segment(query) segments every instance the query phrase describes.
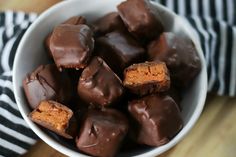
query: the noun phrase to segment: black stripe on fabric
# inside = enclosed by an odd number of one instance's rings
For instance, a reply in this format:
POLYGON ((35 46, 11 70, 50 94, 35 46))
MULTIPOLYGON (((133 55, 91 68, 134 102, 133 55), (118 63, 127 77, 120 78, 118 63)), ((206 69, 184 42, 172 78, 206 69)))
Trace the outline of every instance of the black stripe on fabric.
POLYGON ((3 148, 0 144, 0 155, 8 157, 16 157, 20 155, 21 154, 19 154, 15 152, 10 149, 8 149, 4 147, 3 148))
MULTIPOLYGON (((0 76, 3 72, 3 69, 0 64, 0 76)), ((1 52, 0 54, 1 56, 1 52)))
POLYGON ((160 3, 165 6, 166 6, 167 2, 166 4, 166 0, 160 0, 160 3))
POLYGON ((211 34, 212 33, 209 33, 206 20, 205 18, 202 18, 202 23, 203 27, 207 32, 209 36, 209 39, 208 44, 207 42, 209 49, 209 53, 208 51, 209 55, 209 58, 208 63, 209 61, 207 69, 208 75, 208 81, 210 79, 210 75, 212 70, 211 63, 210 55, 211 53, 212 48, 211 47, 211 43, 213 38, 211 34))
POLYGON ((38 139, 38 137, 30 130, 32 129, 27 128, 24 126, 20 124, 15 123, 7 119, 1 115, 0 116, 0 123, 6 127, 10 129, 14 130, 20 133, 33 139, 38 139))
POLYGON ((3 108, 7 110, 16 116, 20 118, 22 118, 22 117, 19 111, 13 108, 8 104, 5 102, 0 100, 0 107, 3 108))
POLYGON ((0 26, 4 26, 5 24, 5 13, 0 13, 0 26))
POLYGON ((10 76, 0 75, 0 79, 3 80, 8 80, 12 82, 12 76, 10 76))
POLYGON ((205 39, 203 35, 199 30, 194 19, 195 18, 188 18, 188 19, 193 27, 194 27, 198 34, 200 38, 200 42, 201 46, 203 48, 203 52, 205 56, 206 50, 205 39))
POLYGON ((16 40, 15 41, 12 46, 11 50, 10 51, 9 60, 9 65, 11 70, 13 68, 13 64, 15 56, 16 51, 19 43, 24 34, 26 30, 22 30, 18 32, 15 36, 17 36, 16 40))
POLYGON ((214 21, 213 24, 213 28, 217 35, 216 39, 216 43, 215 54, 214 58, 211 58, 215 60, 215 64, 214 67, 215 65, 216 75, 216 79, 213 86, 213 90, 216 91, 219 89, 219 84, 220 84, 219 80, 220 81, 218 76, 219 70, 219 58, 218 60, 219 56, 220 46, 221 40, 220 25, 220 23, 216 21, 214 21))
MULTIPOLYGON (((228 38, 227 42, 228 40, 226 47, 226 60, 225 64, 226 62, 225 69, 225 77, 224 75, 225 81, 225 89, 224 93, 228 95, 230 92, 230 80, 231 72, 232 70, 236 70, 236 69, 232 69, 231 64, 232 58, 231 60, 232 56, 233 38, 233 31, 231 26, 227 25, 227 40, 228 38)), ((235 51, 234 53, 236 53, 235 51)))
POLYGON ((179 1, 176 0, 172 1, 172 2, 174 6, 172 7, 174 7, 174 11, 178 14, 179 13, 178 2, 179 1))
POLYGON ((185 3, 186 15, 188 15, 186 16, 191 15, 191 0, 186 0, 185 3))
POLYGON ((233 24, 236 25, 236 8, 235 10, 236 6, 236 1, 234 0, 232 1, 233 5, 232 3, 234 9, 233 10, 233 18, 234 16, 233 20, 233 24))
POLYGON ((9 88, 0 86, 0 95, 3 94, 4 94, 8 95, 13 102, 16 102, 15 99, 13 91, 10 89, 9 88))
POLYGON ((210 0, 209 6, 210 14, 211 17, 214 18, 216 17, 216 11, 215 0, 210 0))
POLYGON ((8 141, 13 144, 18 146, 24 149, 28 149, 32 146, 31 145, 18 139, 14 138, 14 135, 10 135, 0 130, 0 136, 1 134, 0 138, 4 139, 4 140, 8 141))
POLYGON ((199 0, 198 3, 198 8, 199 16, 202 17, 203 17, 203 0, 199 0))
POLYGON ((223 4, 222 4, 223 18, 224 21, 228 21, 228 17, 227 6, 228 0, 223 1, 223 0, 222 1, 223 4))
POLYGON ((6 34, 6 29, 4 29, 2 36, 3 45, 5 46, 9 39, 8 38, 6 34))

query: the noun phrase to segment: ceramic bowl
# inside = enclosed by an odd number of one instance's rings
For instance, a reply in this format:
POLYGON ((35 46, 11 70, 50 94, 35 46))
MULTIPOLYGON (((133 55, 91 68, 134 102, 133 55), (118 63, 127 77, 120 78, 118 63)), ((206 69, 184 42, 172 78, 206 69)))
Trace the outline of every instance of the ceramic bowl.
MULTIPOLYGON (((27 116, 30 111, 30 109, 26 100, 22 86, 22 80, 25 78, 26 74, 32 72, 35 68, 41 64, 48 63, 49 61, 43 45, 44 40, 47 34, 52 31, 53 27, 59 24, 69 18, 76 15, 82 15, 90 22, 91 22, 107 13, 116 10, 116 6, 124 0, 70 0, 68 1, 64 1, 52 7, 40 15, 34 23, 29 28, 24 35, 19 45, 15 58, 13 70, 13 82, 15 98, 21 113, 23 117, 30 127, 42 140, 55 149, 64 154, 70 156, 87 156, 68 143, 70 142, 56 136, 45 129, 43 129, 30 120, 27 116)), ((205 101, 207 90, 207 77, 206 66, 202 50, 197 36, 195 31, 187 21, 161 5, 156 3, 152 3, 153 8, 161 15, 161 18, 165 27, 165 31, 169 31, 177 33, 177 34, 187 36, 191 38, 196 47, 199 56, 200 56, 202 68, 199 74, 188 89, 184 92, 184 96, 181 105, 183 109, 181 113, 184 121, 184 128, 168 143, 159 147, 145 147, 127 152, 119 152, 117 156, 138 156, 143 157, 156 156, 164 152, 172 147, 185 137, 194 125, 201 114, 205 101)))

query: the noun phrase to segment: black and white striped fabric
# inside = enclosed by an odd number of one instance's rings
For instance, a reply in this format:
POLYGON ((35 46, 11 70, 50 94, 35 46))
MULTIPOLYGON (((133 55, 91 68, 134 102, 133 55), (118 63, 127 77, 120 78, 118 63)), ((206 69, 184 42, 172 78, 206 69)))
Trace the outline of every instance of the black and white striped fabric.
MULTIPOLYGON (((156 0, 151 0, 163 4, 180 15, 186 18, 195 29, 198 34, 204 53, 207 64, 208 74, 209 91, 218 93, 218 95, 221 95, 236 96, 236 0, 156 0)), ((22 118, 16 105, 12 88, 12 67, 17 46, 22 36, 28 27, 37 17, 35 13, 27 14, 20 12, 16 12, 9 11, 0 13, 0 156, 16 156, 23 153, 33 144, 37 138, 35 134, 30 130, 22 118)))

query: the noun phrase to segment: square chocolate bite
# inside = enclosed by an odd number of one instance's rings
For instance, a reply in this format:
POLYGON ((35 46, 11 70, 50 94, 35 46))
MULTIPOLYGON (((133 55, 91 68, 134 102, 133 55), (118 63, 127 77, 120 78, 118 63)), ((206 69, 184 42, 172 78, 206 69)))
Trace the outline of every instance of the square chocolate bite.
POLYGON ((190 84, 200 71, 201 69, 201 64, 199 56, 197 55, 197 51, 192 41, 186 38, 179 37, 173 33, 169 32, 166 32, 161 34, 160 38, 157 39, 153 41, 149 44, 148 49, 149 58, 152 60, 156 60, 165 62, 170 72, 171 77, 179 87, 186 87, 190 84))
POLYGON ((152 146, 159 146, 165 144, 175 135, 182 129, 183 125, 183 121, 181 117, 180 112, 177 105, 173 99, 169 96, 150 95, 140 99, 134 100, 130 102, 129 103, 128 109, 131 115, 137 122, 140 126, 140 128, 138 131, 138 135, 137 142, 141 144, 144 144, 152 146))
POLYGON ((78 87, 78 93, 81 98, 82 99, 86 102, 90 104, 105 106, 112 104, 116 102, 123 96, 124 90, 122 83, 120 79, 109 67, 104 61, 104 60, 99 57, 94 57, 87 67, 84 69, 79 80, 78 87))
POLYGON ((95 21, 93 25, 95 34, 98 36, 104 35, 111 32, 116 31, 125 31, 126 29, 126 28, 123 22, 118 13, 119 12, 112 12, 110 13, 109 13, 100 18, 96 21, 95 21))
POLYGON ((165 63, 156 61, 157 62, 147 62, 136 64, 134 64, 125 69, 124 74, 124 79, 123 83, 125 87, 126 87, 132 92, 136 94, 143 95, 154 93, 167 91, 169 89, 170 85, 170 78, 168 70, 165 63))
POLYGON ((25 94, 31 108, 34 109, 43 100, 54 100, 58 101, 62 103, 67 103, 70 99, 72 94, 71 93, 71 89, 72 89, 69 77, 67 75, 65 72, 59 72, 57 68, 54 64, 49 64, 45 65, 41 65, 35 70, 30 74, 29 73, 23 81, 23 86, 25 94))
POLYGON ((118 11, 124 23, 125 23, 128 28, 129 32, 130 32, 136 37, 141 40, 146 40, 152 39, 159 36, 159 34, 163 32, 164 29, 159 17, 158 13, 153 11, 151 5, 151 3, 147 0, 126 0, 117 6, 118 11))
POLYGON ((53 31, 52 35, 50 39, 50 50, 51 50, 54 61, 60 71, 64 68, 71 68, 78 69, 83 68, 86 66, 90 59, 94 47, 94 43, 93 34, 90 28, 86 25, 76 25, 66 24, 63 24, 56 26, 53 31))
POLYGON ((93 156, 104 157, 114 157, 119 148, 124 138, 128 131, 128 121, 125 116, 118 111, 117 111, 113 109, 106 109, 102 111, 94 110, 90 110, 85 118, 85 120, 81 127, 80 132, 80 133, 76 139, 76 144, 79 150, 80 150, 88 154, 93 156))
POLYGON ((128 34, 123 33, 125 32, 121 32, 115 31, 117 32, 113 32, 109 33, 102 37, 98 38, 97 43, 99 51, 99 54, 107 63, 114 71, 116 73, 120 76, 122 76, 123 70, 128 66, 134 63, 137 63, 142 61, 145 60, 145 54, 146 56, 145 50, 139 43, 128 34))
POLYGON ((66 106, 54 101, 49 100, 47 101, 41 101, 39 105, 29 114, 30 119, 36 123, 66 138, 71 139, 76 136, 77 130, 77 123, 73 116, 73 111, 67 107, 66 106))

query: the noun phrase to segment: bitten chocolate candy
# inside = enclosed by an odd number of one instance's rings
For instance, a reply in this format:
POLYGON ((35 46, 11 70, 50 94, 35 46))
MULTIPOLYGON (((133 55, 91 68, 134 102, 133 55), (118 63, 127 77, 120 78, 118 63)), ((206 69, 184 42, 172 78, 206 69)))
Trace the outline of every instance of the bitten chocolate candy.
POLYGON ((119 75, 122 75, 124 69, 128 66, 134 63, 140 62, 144 60, 145 60, 145 52, 144 48, 141 47, 137 41, 136 41, 130 36, 121 32, 111 32, 113 33, 109 33, 102 37, 98 38, 97 42, 99 49, 100 55, 114 71, 116 73, 119 75))
POLYGON ((116 12, 112 12, 110 13, 109 13, 102 17, 96 21, 95 22, 93 25, 94 26, 94 30, 95 34, 99 36, 101 35, 105 35, 107 33, 114 32, 112 31, 118 30, 122 31, 126 30, 126 28, 118 13, 116 12))
POLYGON ((104 111, 90 110, 85 118, 85 120, 81 128, 80 133, 76 139, 76 144, 79 149, 84 152, 88 154, 93 156, 104 157, 113 157, 119 149, 120 145, 128 131, 128 122, 125 116, 119 112, 113 109, 105 109, 104 111))
POLYGON ((143 95, 159 92, 163 92, 168 90, 170 86, 170 79, 168 70, 165 63, 163 62, 159 62, 155 61, 157 62, 148 62, 136 64, 134 64, 125 69, 124 74, 124 79, 123 83, 125 87, 126 87, 132 92, 136 94, 143 95))
POLYGON ((183 87, 184 87, 188 86, 190 82, 194 79, 201 69, 201 65, 200 60, 195 47, 191 41, 189 40, 178 37, 174 34, 169 32, 170 33, 165 33, 161 34, 160 38, 156 40, 153 41, 148 47, 148 53, 151 60, 159 60, 165 62, 167 66, 170 71, 171 76, 174 80, 176 85, 183 87))
POLYGON ((54 64, 50 64, 46 65, 42 65, 38 67, 35 71, 30 74, 27 75, 23 82, 24 91, 31 108, 33 109, 43 100, 55 100, 63 103, 68 101, 71 97, 71 85, 69 79, 65 73, 64 72, 60 73, 57 68, 54 64))
POLYGON ((71 139, 76 136, 77 130, 77 123, 73 116, 73 112, 67 107, 57 102, 53 101, 41 101, 39 105, 29 114, 29 116, 31 119, 31 120, 40 125, 66 138, 71 139))
POLYGON ((90 104, 106 106, 115 102, 123 95, 124 91, 121 80, 119 78, 108 66, 100 57, 94 57, 87 67, 84 69, 79 80, 78 87, 78 93, 81 98, 85 101, 90 104))
POLYGON ((86 19, 84 17, 80 16, 76 16, 69 18, 69 19, 62 23, 63 24, 68 24, 75 25, 86 24, 86 19))
POLYGON ((129 104, 128 109, 133 118, 139 123, 140 127, 137 140, 139 144, 144 144, 152 146, 158 146, 162 145, 166 143, 175 135, 181 130, 183 126, 183 122, 181 117, 180 112, 176 104, 172 98, 168 96, 149 95, 140 99, 131 101, 129 104))
POLYGON ((147 0, 127 0, 118 5, 117 8, 119 13, 123 21, 127 26, 129 31, 136 37, 139 39, 143 40, 143 38, 147 39, 151 39, 158 36, 164 29, 162 24, 157 14, 152 11, 150 2, 147 0))
POLYGON ((52 51, 52 55, 55 62, 59 70, 63 68, 74 68, 78 69, 83 68, 86 66, 90 59, 94 46, 94 40, 92 36, 92 32, 88 26, 86 25, 78 25, 62 24, 54 28, 50 42, 50 50, 52 51))

